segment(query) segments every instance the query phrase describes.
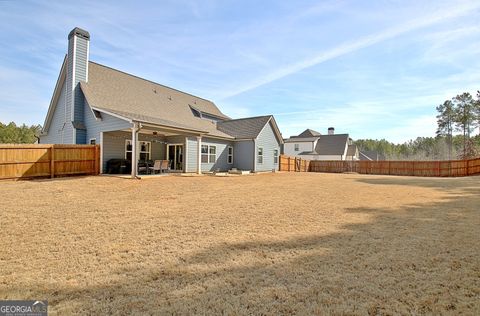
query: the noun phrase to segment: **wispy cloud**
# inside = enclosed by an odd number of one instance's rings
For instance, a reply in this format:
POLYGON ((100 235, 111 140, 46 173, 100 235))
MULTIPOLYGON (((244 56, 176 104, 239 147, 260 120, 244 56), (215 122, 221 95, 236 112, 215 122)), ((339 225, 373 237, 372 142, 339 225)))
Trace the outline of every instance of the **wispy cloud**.
POLYGON ((369 35, 356 40, 345 43, 306 59, 289 65, 284 66, 273 72, 269 73, 233 90, 226 92, 221 98, 226 99, 235 96, 296 73, 329 60, 354 52, 361 49, 396 37, 412 31, 430 26, 439 22, 458 17, 467 14, 480 7, 479 1, 470 2, 456 3, 455 5, 446 7, 436 10, 429 15, 418 17, 398 26, 389 28, 381 32, 369 35))

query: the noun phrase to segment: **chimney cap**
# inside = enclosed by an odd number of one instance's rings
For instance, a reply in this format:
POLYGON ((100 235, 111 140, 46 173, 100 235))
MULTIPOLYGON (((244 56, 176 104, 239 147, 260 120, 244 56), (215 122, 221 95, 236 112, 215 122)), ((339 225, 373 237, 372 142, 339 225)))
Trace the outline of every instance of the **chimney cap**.
POLYGON ((84 38, 88 40, 90 39, 90 35, 89 32, 78 27, 76 27, 69 33, 68 37, 69 41, 74 35, 77 35, 84 38))
POLYGON ((329 127, 328 130, 334 130, 334 127, 329 127))

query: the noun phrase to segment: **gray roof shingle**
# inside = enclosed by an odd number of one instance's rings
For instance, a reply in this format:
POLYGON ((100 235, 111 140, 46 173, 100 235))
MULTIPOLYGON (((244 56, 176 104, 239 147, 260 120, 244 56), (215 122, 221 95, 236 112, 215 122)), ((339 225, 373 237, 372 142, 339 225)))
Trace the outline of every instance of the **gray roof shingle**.
POLYGON ((360 150, 359 155, 360 160, 367 161, 382 161, 386 160, 384 155, 376 151, 361 151, 360 150))
POLYGON ((315 152, 316 152, 320 155, 342 155, 345 153, 345 149, 348 143, 349 138, 349 134, 335 134, 333 135, 322 135, 319 139, 315 148, 315 152))
POLYGON ((218 130, 224 133, 234 137, 238 139, 252 139, 256 138, 263 128, 270 120, 272 118, 271 114, 266 116, 262 116, 245 118, 231 120, 221 121, 217 123, 218 130))
POLYGON ((218 130, 215 124, 210 121, 196 117, 192 113, 191 106, 205 113, 224 119, 230 118, 222 113, 213 102, 192 95, 130 74, 89 61, 89 82, 81 82, 81 88, 90 106, 106 111, 120 115, 129 119, 142 121, 142 122, 198 131, 206 132, 211 135, 228 138, 233 137, 218 130))
POLYGON ((322 135, 318 132, 310 129, 306 129, 306 130, 302 132, 302 133, 297 136, 291 136, 294 137, 304 138, 311 137, 316 137, 322 135))
POLYGON ((295 143, 308 142, 312 142, 316 141, 319 137, 319 136, 317 137, 307 137, 303 138, 297 137, 293 138, 293 137, 284 140, 285 143, 295 143))

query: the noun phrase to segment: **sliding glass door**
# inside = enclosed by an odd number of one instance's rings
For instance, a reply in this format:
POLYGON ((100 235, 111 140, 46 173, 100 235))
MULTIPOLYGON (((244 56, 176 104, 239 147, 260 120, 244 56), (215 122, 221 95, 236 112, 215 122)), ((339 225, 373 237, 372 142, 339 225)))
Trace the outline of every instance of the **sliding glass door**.
POLYGON ((175 171, 183 171, 183 144, 169 144, 167 148, 167 158, 168 156, 170 170, 175 171))

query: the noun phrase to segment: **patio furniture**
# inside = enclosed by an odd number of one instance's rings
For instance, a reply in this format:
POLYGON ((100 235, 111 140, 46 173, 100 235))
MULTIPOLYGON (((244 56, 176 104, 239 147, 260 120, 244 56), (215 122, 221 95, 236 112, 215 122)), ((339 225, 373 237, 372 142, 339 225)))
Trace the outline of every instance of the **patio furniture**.
POLYGON ((131 163, 129 160, 123 159, 111 159, 107 161, 106 168, 106 173, 111 174, 127 174, 131 173, 131 163))
POLYGON ((153 167, 149 167, 149 170, 154 174, 158 171, 159 173, 163 173, 166 170, 168 170, 168 160, 155 160, 153 167))
POLYGON ((153 165, 153 161, 143 160, 139 160, 138 165, 138 170, 139 174, 148 174, 150 169, 150 166, 153 165))

